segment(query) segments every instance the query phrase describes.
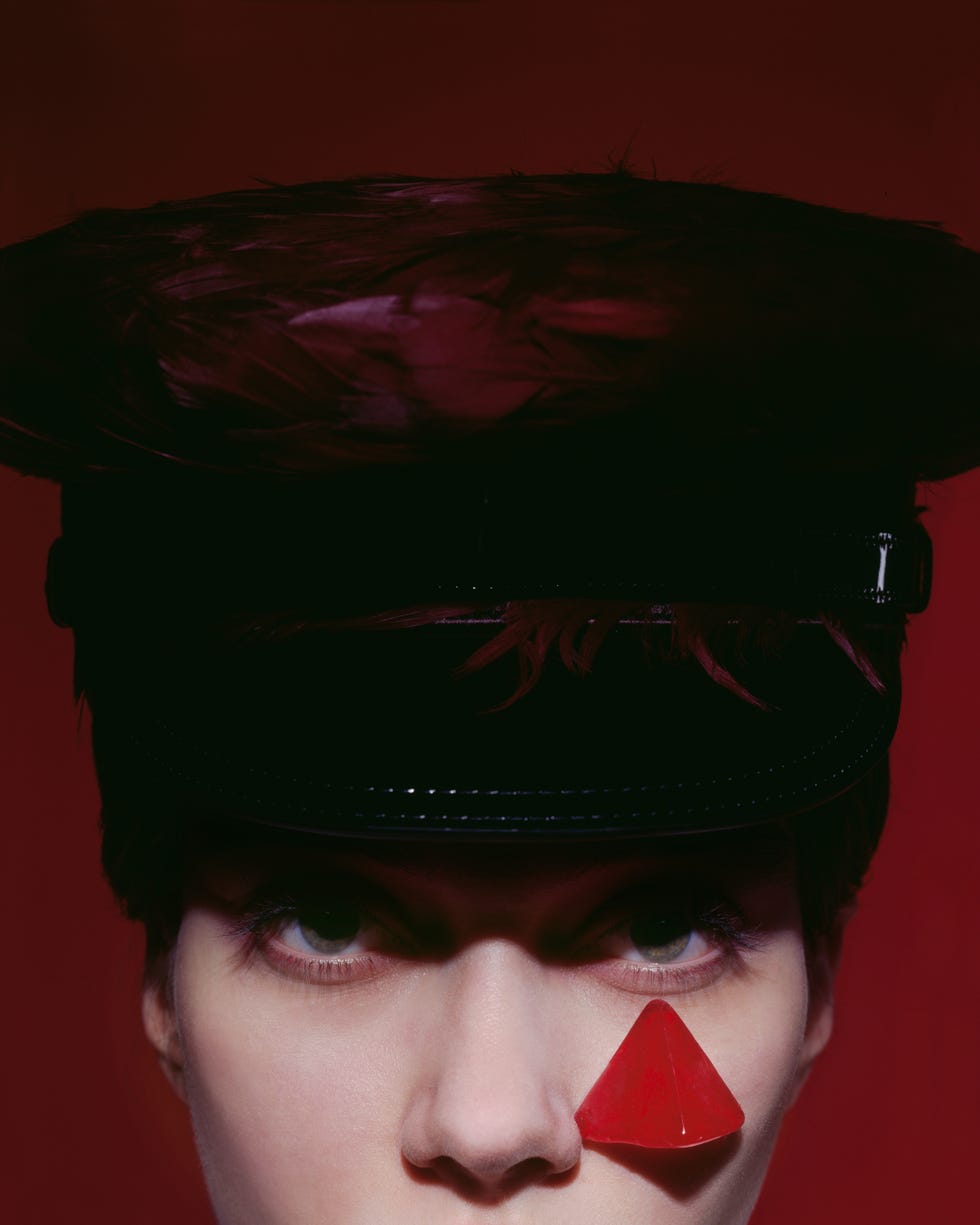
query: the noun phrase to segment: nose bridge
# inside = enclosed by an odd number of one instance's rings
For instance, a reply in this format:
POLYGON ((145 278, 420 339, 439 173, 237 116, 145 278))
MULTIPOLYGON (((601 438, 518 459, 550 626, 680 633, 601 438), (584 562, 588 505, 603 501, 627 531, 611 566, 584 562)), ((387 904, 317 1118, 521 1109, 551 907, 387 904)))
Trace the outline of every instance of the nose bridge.
POLYGON ((444 984, 437 1025, 425 1074, 411 1107, 405 1133, 405 1155, 413 1164, 435 1170, 448 1163, 487 1187, 513 1177, 514 1167, 523 1166, 537 1177, 569 1169, 579 1160, 581 1141, 562 1073, 561 1044, 554 1030, 558 1012, 547 988, 547 971, 517 944, 498 938, 477 941, 460 954, 444 984))
POLYGON ((525 951, 509 941, 498 939, 475 943, 459 960, 447 1003, 446 1057, 444 1071, 449 1074, 449 1086, 480 1085, 484 1102, 500 1097, 514 1101, 513 1089, 527 1097, 543 1089, 548 1070, 543 1059, 547 1053, 549 1022, 547 994, 542 981, 544 974, 525 951))

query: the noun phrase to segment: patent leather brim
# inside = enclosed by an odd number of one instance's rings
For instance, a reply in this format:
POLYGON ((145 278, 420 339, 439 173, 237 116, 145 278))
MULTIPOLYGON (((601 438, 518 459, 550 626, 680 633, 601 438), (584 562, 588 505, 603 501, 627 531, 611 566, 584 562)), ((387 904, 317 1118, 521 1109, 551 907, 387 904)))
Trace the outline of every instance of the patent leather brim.
POLYGON ((102 681, 92 695, 94 747, 105 801, 159 804, 163 809, 331 834, 383 837, 584 838, 689 833, 740 827, 813 808, 848 789, 884 755, 896 729, 900 704, 897 666, 884 694, 877 691, 820 625, 802 625, 779 655, 732 670, 765 709, 719 686, 696 661, 649 662, 632 627, 618 626, 601 647, 591 673, 578 677, 551 659, 533 691, 504 709, 490 710, 507 699, 518 679, 513 658, 463 678, 453 671, 488 634, 486 626, 437 625, 389 632, 304 633, 280 641, 245 644, 175 657, 164 652, 93 669, 102 681))

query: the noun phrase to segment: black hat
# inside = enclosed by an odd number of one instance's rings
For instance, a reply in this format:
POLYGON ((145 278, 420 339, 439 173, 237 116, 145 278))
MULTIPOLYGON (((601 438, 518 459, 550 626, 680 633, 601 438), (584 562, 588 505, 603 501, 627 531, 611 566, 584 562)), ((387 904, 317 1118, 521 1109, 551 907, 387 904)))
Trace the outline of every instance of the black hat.
POLYGON ((0 283, 4 307, 4 462, 63 483, 63 532, 49 559, 51 615, 76 633, 76 687, 89 700, 99 780, 106 804, 146 805, 334 833, 589 836, 724 829, 811 808, 849 789, 885 755, 897 722, 904 620, 928 601, 930 546, 915 504, 916 482, 961 472, 978 461, 978 256, 933 227, 860 216, 716 186, 579 175, 454 180, 370 179, 238 192, 132 210, 100 210, 4 252, 0 283))

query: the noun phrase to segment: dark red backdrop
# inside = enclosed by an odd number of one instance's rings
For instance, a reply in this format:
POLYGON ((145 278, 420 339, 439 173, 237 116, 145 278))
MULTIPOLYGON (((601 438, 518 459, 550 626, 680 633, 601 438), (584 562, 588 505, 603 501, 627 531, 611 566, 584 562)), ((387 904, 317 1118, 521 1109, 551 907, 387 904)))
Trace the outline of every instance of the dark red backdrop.
MULTIPOLYGON (((679 179, 701 173, 848 208, 942 221, 974 245, 980 244, 980 71, 974 3, 937 0, 925 9, 888 3, 701 3, 686 16, 657 1, 559 4, 548 0, 155 0, 37 0, 8 19, 0 72, 6 93, 0 241, 11 241, 63 221, 81 207, 124 205, 245 186, 255 177, 286 181, 388 170, 431 175, 602 168, 630 145, 635 168, 679 179)), ((890 826, 850 940, 841 977, 837 1037, 788 1125, 754 1225, 954 1221, 973 1217, 980 1075, 976 1020, 980 998, 974 881, 979 850, 977 789, 980 721, 980 475, 924 492, 938 551, 933 606, 912 629, 907 659, 906 707, 894 752, 895 794, 890 826)), ((8 1166, 3 1215, 21 1225, 98 1221, 102 1225, 204 1225, 210 1219, 183 1112, 168 1096, 144 1045, 138 1023, 139 940, 115 912, 97 871, 97 796, 70 698, 70 638, 45 620, 42 589, 45 548, 57 530, 56 490, 3 472, 0 476, 0 674, 3 690, 0 769, 5 821, 3 1042, 8 1166)))

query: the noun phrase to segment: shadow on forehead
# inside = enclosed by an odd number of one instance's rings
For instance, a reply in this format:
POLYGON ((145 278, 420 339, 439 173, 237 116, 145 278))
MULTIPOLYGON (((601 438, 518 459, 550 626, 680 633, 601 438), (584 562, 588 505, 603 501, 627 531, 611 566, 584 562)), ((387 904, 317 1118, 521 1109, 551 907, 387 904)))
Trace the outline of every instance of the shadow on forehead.
POLYGON ((620 867, 650 861, 756 871, 776 870, 792 858, 794 843, 788 822, 774 821, 740 829, 687 835, 654 835, 624 838, 550 838, 530 836, 493 839, 453 835, 442 841, 435 839, 355 838, 281 829, 247 822, 214 821, 202 824, 190 844, 190 856, 201 859, 235 858, 298 861, 306 865, 340 861, 416 873, 428 871, 454 872, 467 877, 513 876, 533 873, 578 875, 591 870, 620 867))

